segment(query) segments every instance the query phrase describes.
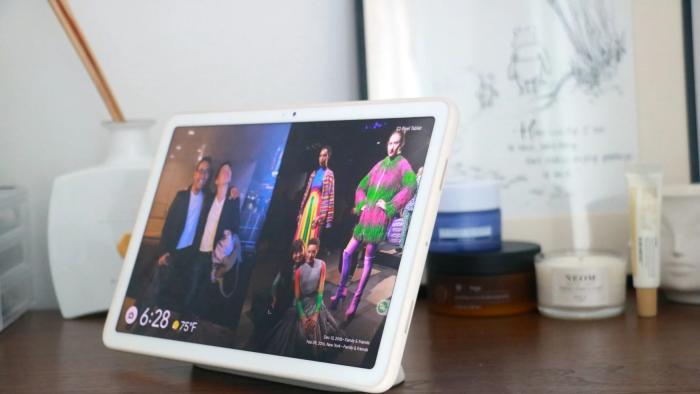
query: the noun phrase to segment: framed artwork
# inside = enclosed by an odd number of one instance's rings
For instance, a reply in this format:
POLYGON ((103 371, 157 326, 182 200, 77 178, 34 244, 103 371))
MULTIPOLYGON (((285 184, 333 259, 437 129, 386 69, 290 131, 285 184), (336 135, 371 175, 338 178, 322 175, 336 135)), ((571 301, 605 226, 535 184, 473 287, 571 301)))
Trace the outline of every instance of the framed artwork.
POLYGON ((696 61, 696 57, 700 55, 700 3, 696 0, 682 0, 683 23, 683 27, 686 81, 686 91, 688 122, 688 138, 691 182, 695 183, 700 182, 700 160, 698 154, 699 149, 698 130, 698 92, 695 77, 699 70, 700 64, 700 60, 696 61))
POLYGON ((622 247, 623 239, 595 241, 592 226, 622 228, 627 208, 624 169, 638 158, 638 133, 636 117, 631 5, 630 0, 535 0, 515 1, 445 0, 437 2, 366 0, 357 5, 363 15, 362 28, 367 78, 367 97, 373 99, 444 95, 454 100, 460 109, 460 128, 448 168, 447 182, 465 182, 482 179, 500 181, 504 223, 514 236, 526 235, 551 247, 622 247), (532 231, 533 226, 548 226, 547 230, 532 231), (558 225, 568 230, 562 235, 558 225))

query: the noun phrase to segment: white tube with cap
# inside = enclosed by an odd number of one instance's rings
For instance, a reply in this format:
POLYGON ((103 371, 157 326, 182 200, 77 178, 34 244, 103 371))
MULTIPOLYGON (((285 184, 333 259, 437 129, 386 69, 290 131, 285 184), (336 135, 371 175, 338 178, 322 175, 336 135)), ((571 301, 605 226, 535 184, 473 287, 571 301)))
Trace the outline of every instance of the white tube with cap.
POLYGON ((657 290, 660 284, 660 244, 662 171, 660 167, 651 165, 639 165, 629 169, 626 175, 629 193, 630 233, 630 254, 633 282, 637 296, 637 311, 639 316, 644 317, 657 316, 657 290))

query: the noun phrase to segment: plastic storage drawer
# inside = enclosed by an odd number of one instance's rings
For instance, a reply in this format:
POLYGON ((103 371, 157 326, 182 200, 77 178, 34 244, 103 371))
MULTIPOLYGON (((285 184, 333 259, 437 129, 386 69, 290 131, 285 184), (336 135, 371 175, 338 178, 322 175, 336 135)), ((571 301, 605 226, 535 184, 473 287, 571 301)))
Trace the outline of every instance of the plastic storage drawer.
POLYGON ((26 194, 23 189, 11 186, 0 186, 0 277, 16 266, 26 261, 28 232, 28 213, 26 194))
POLYGON ((28 310, 32 302, 32 279, 29 267, 26 263, 14 267, 6 273, 0 277, 0 330, 2 330, 21 316, 24 312, 28 310))
POLYGON ((4 186, 0 185, 0 236, 26 225, 27 221, 27 209, 26 192, 21 188, 13 186, 4 186))

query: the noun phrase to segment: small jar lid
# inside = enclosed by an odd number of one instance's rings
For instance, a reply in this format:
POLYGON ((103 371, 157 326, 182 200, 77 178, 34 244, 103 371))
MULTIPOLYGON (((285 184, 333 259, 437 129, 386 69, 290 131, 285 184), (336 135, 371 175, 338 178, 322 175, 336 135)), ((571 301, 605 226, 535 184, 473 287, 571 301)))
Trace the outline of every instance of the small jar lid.
POLYGON ((531 242, 511 241, 503 241, 500 250, 481 252, 441 253, 431 251, 428 255, 428 270, 435 273, 449 274, 482 276, 534 271, 535 257, 540 253, 541 249, 539 245, 531 242))
POLYGON ((470 212, 500 209, 500 188, 498 183, 494 181, 470 181, 462 183, 446 183, 443 188, 443 191, 439 208, 439 212, 444 213, 451 213, 470 212))

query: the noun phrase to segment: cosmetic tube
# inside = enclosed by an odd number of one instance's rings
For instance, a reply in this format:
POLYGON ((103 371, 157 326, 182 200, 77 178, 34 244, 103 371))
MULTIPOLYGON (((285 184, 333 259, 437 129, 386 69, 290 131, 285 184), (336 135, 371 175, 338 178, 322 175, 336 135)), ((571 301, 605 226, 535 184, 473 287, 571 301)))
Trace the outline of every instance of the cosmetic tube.
POLYGON ((652 317, 657 315, 657 290, 660 284, 660 252, 661 196, 662 172, 659 166, 645 165, 638 165, 628 170, 626 175, 629 193, 630 241, 630 257, 633 276, 633 283, 636 290, 637 306, 637 312, 640 317, 652 317))

